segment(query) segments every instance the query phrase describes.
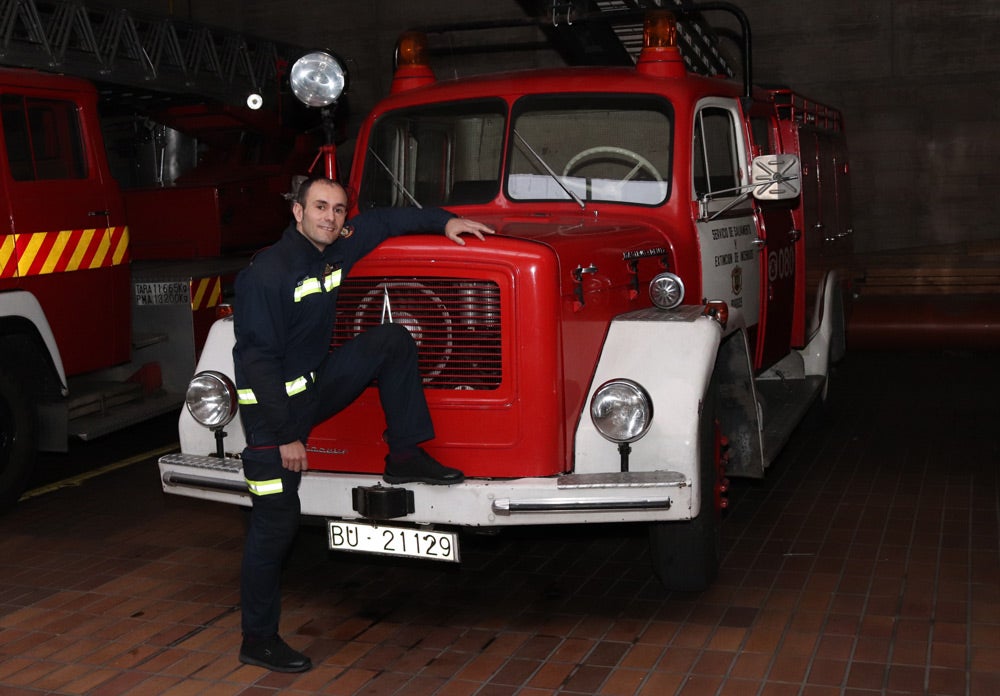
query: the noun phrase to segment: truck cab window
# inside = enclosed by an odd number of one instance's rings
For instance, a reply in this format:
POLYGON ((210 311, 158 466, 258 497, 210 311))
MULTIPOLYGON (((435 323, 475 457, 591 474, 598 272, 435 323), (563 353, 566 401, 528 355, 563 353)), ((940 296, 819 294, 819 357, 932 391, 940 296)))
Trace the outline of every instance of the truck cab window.
POLYGON ((764 117, 754 116, 750 118, 750 126, 753 139, 754 152, 754 156, 774 154, 775 150, 772 140, 773 135, 770 120, 764 117))
POLYGON ((726 109, 719 107, 705 107, 698 114, 694 130, 694 141, 692 153, 694 195, 699 198, 711 194, 732 197, 738 195, 736 188, 740 185, 738 171, 738 158, 735 125, 732 113, 726 109))
POLYGON ((511 200, 570 200, 567 188, 582 200, 652 205, 659 205, 667 199, 671 172, 672 113, 667 102, 659 98, 615 95, 561 95, 557 98, 523 98, 516 106, 506 191, 511 200))
POLYGON ((440 105, 405 110, 388 114, 377 123, 371 135, 359 197, 361 209, 386 206, 403 207, 418 203, 422 206, 480 204, 490 202, 498 193, 506 107, 504 102, 491 100, 440 105))
POLYGON ((20 95, 6 94, 0 97, 0 107, 7 158, 11 174, 15 181, 82 179, 88 176, 76 105, 71 101, 28 98, 20 95))

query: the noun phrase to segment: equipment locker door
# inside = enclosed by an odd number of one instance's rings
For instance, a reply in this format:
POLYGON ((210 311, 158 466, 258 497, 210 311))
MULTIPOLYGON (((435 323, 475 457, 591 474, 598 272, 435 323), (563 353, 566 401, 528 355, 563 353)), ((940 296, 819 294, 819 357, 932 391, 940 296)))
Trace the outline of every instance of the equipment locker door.
MULTIPOLYGON (((765 368, 787 355, 791 345, 793 315, 795 307, 796 275, 796 246, 801 235, 794 227, 791 210, 797 201, 754 201, 754 211, 759 237, 763 242, 760 253, 761 320, 757 336, 755 368, 765 368)), ((774 106, 768 103, 754 102, 749 111, 751 148, 753 156, 781 152, 774 106)))

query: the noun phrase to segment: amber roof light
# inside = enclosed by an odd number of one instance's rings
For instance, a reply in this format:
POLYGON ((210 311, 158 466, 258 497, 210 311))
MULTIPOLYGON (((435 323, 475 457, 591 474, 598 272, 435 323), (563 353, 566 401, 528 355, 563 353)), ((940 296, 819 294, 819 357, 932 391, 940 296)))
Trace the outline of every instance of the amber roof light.
POLYGON ((395 61, 397 69, 406 66, 428 66, 428 43, 426 35, 420 32, 405 32, 400 37, 397 43, 395 61))
POLYGON ((397 42, 395 54, 395 70, 391 90, 393 94, 435 83, 434 74, 429 64, 429 53, 427 36, 423 33, 410 31, 402 34, 397 42))
POLYGON ((677 23, 673 13, 663 10, 652 10, 647 12, 644 19, 643 38, 643 46, 637 62, 637 69, 641 74, 663 78, 682 78, 688 73, 677 43, 677 23))
POLYGON ((677 44, 677 26, 675 17, 671 12, 663 10, 652 10, 645 15, 643 33, 643 48, 675 48, 677 44))

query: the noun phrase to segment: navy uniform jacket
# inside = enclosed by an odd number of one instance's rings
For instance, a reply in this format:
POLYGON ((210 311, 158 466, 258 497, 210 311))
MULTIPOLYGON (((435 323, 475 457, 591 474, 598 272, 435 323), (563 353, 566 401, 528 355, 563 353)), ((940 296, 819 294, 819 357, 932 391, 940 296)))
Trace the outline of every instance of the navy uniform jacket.
POLYGON ((340 281, 360 259, 388 237, 417 232, 441 232, 453 214, 438 208, 375 209, 349 220, 344 230, 353 229, 353 234, 341 237, 321 252, 291 224, 277 243, 257 253, 236 279, 234 311, 236 343, 233 350, 236 384, 241 396, 241 413, 249 447, 269 447, 299 440, 305 441, 313 425, 308 380, 329 353, 340 281))

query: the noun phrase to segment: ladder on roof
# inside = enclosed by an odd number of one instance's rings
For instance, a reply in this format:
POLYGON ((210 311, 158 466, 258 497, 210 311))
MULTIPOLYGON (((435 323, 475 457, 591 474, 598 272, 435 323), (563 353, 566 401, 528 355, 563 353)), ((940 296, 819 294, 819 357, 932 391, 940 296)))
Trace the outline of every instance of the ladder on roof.
POLYGON ((251 93, 275 94, 284 69, 305 52, 300 48, 223 29, 162 16, 142 15, 126 10, 85 4, 80 0, 0 0, 0 64, 70 74, 100 82, 174 94, 189 94, 241 105, 251 93))

